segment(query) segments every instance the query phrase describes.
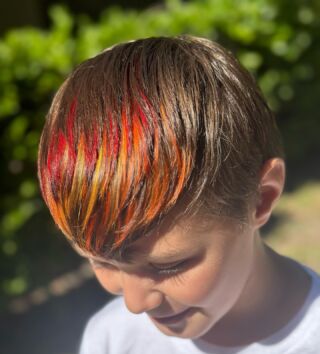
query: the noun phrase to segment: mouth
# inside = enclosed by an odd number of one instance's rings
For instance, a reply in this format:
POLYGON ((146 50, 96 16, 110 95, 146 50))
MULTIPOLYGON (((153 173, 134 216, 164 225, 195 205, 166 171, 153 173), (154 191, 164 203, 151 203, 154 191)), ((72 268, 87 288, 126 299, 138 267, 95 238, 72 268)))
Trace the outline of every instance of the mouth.
POLYGON ((162 317, 152 317, 152 319, 159 323, 164 324, 178 323, 179 322, 185 318, 189 313, 191 309, 192 308, 187 308, 187 309, 180 313, 172 316, 162 317))

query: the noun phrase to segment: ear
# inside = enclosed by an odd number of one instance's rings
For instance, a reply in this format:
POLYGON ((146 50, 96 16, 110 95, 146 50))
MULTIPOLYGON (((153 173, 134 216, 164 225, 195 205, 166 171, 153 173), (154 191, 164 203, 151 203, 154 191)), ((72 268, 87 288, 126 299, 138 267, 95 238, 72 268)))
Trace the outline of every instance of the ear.
POLYGON ((260 180, 258 193, 259 193, 258 203, 256 204, 254 212, 254 220, 255 228, 257 229, 264 225, 269 219, 272 212, 277 201, 281 195, 284 187, 285 179, 285 163, 283 159, 279 158, 271 158, 265 162, 260 171, 260 180))

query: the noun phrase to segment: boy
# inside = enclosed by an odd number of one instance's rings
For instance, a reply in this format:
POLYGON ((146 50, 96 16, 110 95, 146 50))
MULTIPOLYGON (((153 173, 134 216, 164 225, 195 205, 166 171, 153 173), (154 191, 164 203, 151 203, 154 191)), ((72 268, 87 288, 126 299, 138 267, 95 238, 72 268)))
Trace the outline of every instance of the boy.
POLYGON ((320 276, 308 267, 275 252, 263 242, 258 231, 267 221, 283 189, 285 178, 284 155, 274 117, 252 77, 227 50, 210 40, 189 35, 172 37, 154 37, 118 44, 79 65, 64 82, 53 99, 39 144, 38 173, 42 194, 55 222, 78 253, 89 259, 97 279, 107 291, 117 296, 88 321, 80 347, 80 354, 202 353, 283 354, 320 353, 320 276))

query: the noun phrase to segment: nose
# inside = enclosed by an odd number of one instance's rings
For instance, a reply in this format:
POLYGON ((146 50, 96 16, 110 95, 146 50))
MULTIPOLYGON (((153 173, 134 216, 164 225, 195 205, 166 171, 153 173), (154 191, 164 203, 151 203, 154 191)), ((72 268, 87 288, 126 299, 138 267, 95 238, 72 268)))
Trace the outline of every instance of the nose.
POLYGON ((130 312, 137 314, 150 311, 155 308, 156 308, 162 303, 163 299, 163 294, 158 290, 154 288, 154 281, 147 277, 140 274, 134 273, 129 273, 121 272, 122 287, 123 293, 124 298, 126 306, 130 312))

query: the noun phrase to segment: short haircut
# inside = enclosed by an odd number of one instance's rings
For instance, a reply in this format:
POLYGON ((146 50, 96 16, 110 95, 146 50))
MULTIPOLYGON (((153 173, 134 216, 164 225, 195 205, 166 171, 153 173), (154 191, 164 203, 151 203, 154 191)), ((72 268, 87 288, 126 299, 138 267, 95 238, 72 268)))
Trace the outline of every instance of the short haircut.
POLYGON ((83 62, 71 72, 54 96, 42 133, 38 153, 38 176, 43 197, 56 224, 74 246, 91 255, 108 256, 119 256, 131 242, 153 230, 165 220, 174 217, 225 215, 240 219, 246 218, 250 203, 257 195, 260 168, 268 158, 284 156, 281 139, 274 117, 252 75, 242 67, 232 53, 211 40, 190 35, 151 37, 118 44, 106 49, 94 57, 83 62))

